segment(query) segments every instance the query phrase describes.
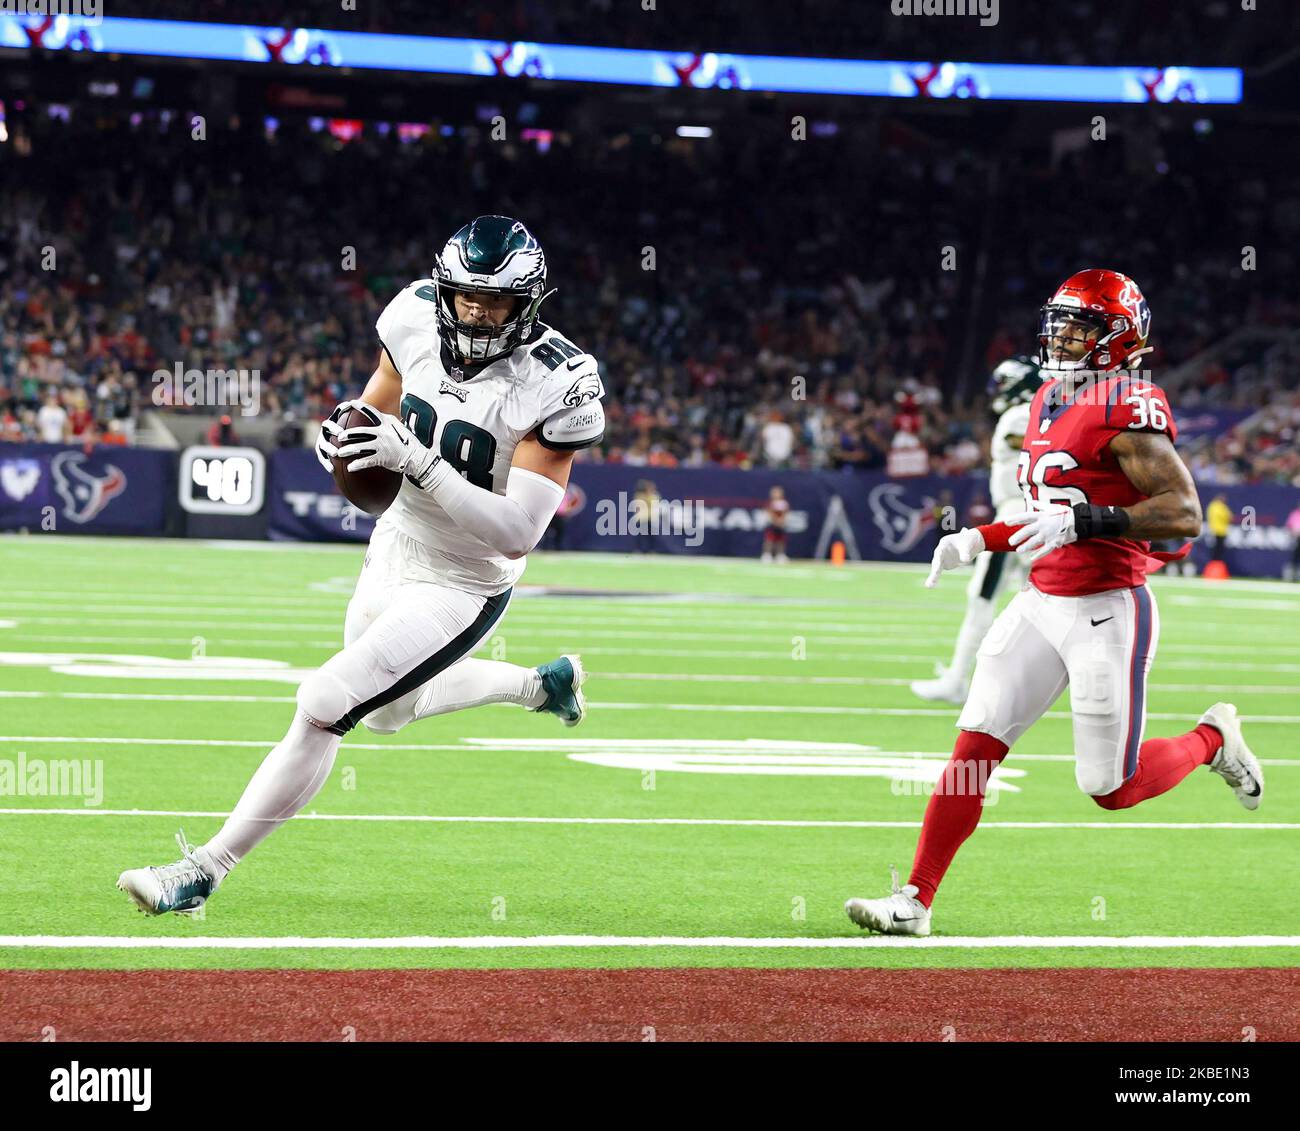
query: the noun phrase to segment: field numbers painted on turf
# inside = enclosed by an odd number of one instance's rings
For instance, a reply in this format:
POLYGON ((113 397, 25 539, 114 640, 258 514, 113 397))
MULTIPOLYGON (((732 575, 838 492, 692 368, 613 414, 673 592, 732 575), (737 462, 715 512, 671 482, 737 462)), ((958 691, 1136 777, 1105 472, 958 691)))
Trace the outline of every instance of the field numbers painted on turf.
MULTIPOLYGON (((938 781, 951 756, 946 752, 887 751, 870 745, 755 739, 733 740, 572 740, 527 740, 527 748, 563 751, 571 761, 599 766, 640 771, 644 782, 646 773, 670 772, 772 776, 820 776, 875 777, 889 780, 894 795, 923 792, 938 781), (919 783, 919 791, 898 786, 902 782, 919 783)), ((1020 792, 1010 779, 1025 777, 1025 770, 1000 766, 984 783, 989 794, 1001 790, 1020 792)), ((470 743, 487 740, 468 739, 470 743)))

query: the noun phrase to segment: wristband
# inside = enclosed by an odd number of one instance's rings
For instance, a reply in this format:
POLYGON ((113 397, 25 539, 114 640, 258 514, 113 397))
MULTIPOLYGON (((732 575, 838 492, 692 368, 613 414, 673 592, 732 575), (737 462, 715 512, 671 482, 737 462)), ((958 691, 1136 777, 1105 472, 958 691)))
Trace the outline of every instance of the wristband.
POLYGON ((975 528, 982 536, 985 550, 996 552, 1013 552, 1015 548, 1010 543, 1008 538, 1020 528, 1008 526, 1005 522, 996 522, 991 524, 981 525, 975 528))
POLYGON ((412 473, 407 473, 406 477, 417 489, 428 491, 433 484, 435 470, 442 462, 442 457, 437 453, 430 453, 432 457, 422 468, 414 469, 412 473))
POLYGON ((1075 530, 1078 540, 1096 537, 1121 537, 1131 526, 1131 519, 1127 511, 1119 507, 1093 505, 1085 503, 1074 504, 1075 530))

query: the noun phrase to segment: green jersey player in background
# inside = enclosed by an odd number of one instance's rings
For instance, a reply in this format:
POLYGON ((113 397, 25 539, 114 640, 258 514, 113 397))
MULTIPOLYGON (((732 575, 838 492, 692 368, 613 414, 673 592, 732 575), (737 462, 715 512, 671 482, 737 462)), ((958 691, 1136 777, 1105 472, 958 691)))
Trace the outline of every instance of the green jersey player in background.
MULTIPOLYGON (((938 679, 911 682, 911 690, 922 699, 965 704, 979 646, 994 621, 998 599, 1009 587, 1022 585, 1028 572, 1017 554, 985 552, 978 554, 967 590, 967 610, 957 636, 953 657, 948 666, 938 665, 938 679)), ((990 408, 997 420, 991 444, 990 495, 995 512, 994 521, 1003 520, 1007 514, 1024 510, 1024 500, 1017 482, 1017 466, 1029 420, 1030 403, 1044 379, 1035 360, 1022 356, 1005 360, 995 368, 990 379, 990 408)))
POLYGON ((377 320, 380 358, 360 400, 342 403, 322 426, 316 452, 325 468, 337 456, 353 471, 380 466, 404 475, 397 497, 375 526, 345 622, 345 647, 298 687, 297 712, 284 739, 267 755, 220 831, 202 847, 192 848, 178 835, 184 859, 174 864, 126 871, 117 885, 150 914, 196 911, 251 848, 312 801, 331 771, 342 737, 358 724, 387 735, 415 720, 483 704, 508 702, 555 715, 571 726, 583 719, 583 670, 577 656, 565 656, 536 668, 468 657, 503 616, 514 585, 564 496, 574 454, 603 438, 602 386, 596 361, 537 318, 547 291, 543 248, 523 224, 508 217, 484 215, 462 228, 444 245, 431 278, 414 281, 392 300, 377 320), (370 424, 344 430, 339 422, 356 407, 370 424))

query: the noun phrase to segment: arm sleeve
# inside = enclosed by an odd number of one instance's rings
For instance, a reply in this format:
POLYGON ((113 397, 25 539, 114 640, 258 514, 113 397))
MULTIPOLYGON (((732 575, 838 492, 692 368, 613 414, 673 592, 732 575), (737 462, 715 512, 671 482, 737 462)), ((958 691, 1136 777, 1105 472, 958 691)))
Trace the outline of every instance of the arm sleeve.
POLYGON ((444 460, 436 464, 422 488, 432 495, 457 524, 506 557, 514 559, 523 557, 537 545, 564 497, 565 489, 550 479, 522 468, 512 468, 508 477, 506 495, 499 495, 469 483, 444 460))
POLYGON ((1010 545, 1009 537, 1021 527, 1011 526, 1002 522, 990 524, 976 527, 984 539, 985 549, 994 552, 1013 552, 1015 548, 1010 545))

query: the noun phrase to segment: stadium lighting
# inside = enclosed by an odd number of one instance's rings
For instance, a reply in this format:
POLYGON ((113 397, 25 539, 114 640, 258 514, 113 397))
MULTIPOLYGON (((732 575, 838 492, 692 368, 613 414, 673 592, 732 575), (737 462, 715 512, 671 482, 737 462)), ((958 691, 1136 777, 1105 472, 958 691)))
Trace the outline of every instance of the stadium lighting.
POLYGON ((683 138, 708 138, 712 137, 713 131, 711 127, 703 126, 679 125, 676 130, 677 136, 683 138))

